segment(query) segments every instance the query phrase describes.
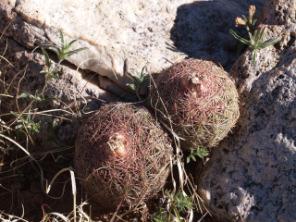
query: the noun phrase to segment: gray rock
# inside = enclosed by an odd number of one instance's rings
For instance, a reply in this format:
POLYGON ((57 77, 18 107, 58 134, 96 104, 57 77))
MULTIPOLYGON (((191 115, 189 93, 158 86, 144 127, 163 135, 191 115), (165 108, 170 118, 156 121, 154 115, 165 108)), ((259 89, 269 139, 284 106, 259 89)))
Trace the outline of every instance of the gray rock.
POLYGON ((296 13, 286 7, 295 5, 295 0, 282 1, 274 0, 267 5, 265 12, 269 11, 274 15, 273 20, 276 25, 267 25, 269 35, 283 36, 282 42, 274 47, 267 48, 259 52, 256 66, 252 64, 249 50, 242 55, 232 69, 232 73, 236 80, 241 96, 241 117, 237 127, 231 136, 220 144, 218 149, 214 149, 212 158, 200 179, 199 190, 204 198, 206 203, 216 216, 223 221, 252 222, 266 221, 271 222, 289 222, 296 221, 296 170, 296 62, 295 23, 292 18, 296 13), (288 11, 277 10, 281 8, 288 11), (287 15, 289 10, 292 14, 287 15), (279 13, 274 14, 275 10, 279 13))
MULTIPOLYGON (((56 63, 52 61, 53 66, 58 73, 56 78, 51 78, 46 81, 45 93, 45 97, 58 98, 62 103, 67 104, 76 101, 78 104, 80 102, 85 104, 91 100, 97 100, 103 102, 114 100, 116 97, 105 91, 98 86, 92 78, 92 76, 85 74, 78 69, 74 69, 66 65, 56 63)), ((45 59, 41 52, 32 52, 19 45, 14 41, 6 38, 1 40, 0 47, 2 49, 3 55, 13 65, 10 65, 3 60, 2 61, 2 70, 3 76, 6 76, 6 80, 8 83, 11 79, 16 83, 22 75, 24 76, 20 85, 19 91, 22 91, 34 94, 38 90, 42 90, 45 83, 45 74, 43 74, 45 63, 45 59)), ((65 108, 62 104, 51 107, 54 108, 65 108)))
POLYGON ((92 0, 87 2, 83 0, 67 1, 59 1, 51 0, 47 1, 31 0, 22 0, 18 1, 10 0, 5 0, 1 8, 12 18, 7 20, 13 21, 13 26, 10 30, 13 37, 19 42, 28 47, 33 47, 37 44, 49 43, 59 45, 59 31, 62 30, 67 40, 78 39, 74 48, 85 47, 88 49, 67 59, 72 63, 83 69, 87 69, 109 78, 123 86, 127 80, 124 75, 126 71, 137 74, 146 64, 152 72, 157 72, 170 65, 170 61, 175 61, 184 57, 181 53, 171 51, 166 46, 171 42, 169 32, 174 20, 176 8, 181 4, 190 2, 190 0, 174 0, 157 2, 153 1, 135 1, 131 0, 125 1, 106 1, 92 0))
POLYGON ((76 66, 86 70, 90 70, 100 75, 109 78, 123 89, 130 80, 125 74, 129 72, 134 75, 138 74, 145 65, 150 73, 156 73, 187 56, 203 59, 209 59, 228 67, 233 61, 237 54, 235 40, 228 34, 229 28, 233 27, 235 17, 242 14, 246 11, 248 4, 255 3, 259 6, 266 0, 219 0, 209 1, 177 0, 149 1, 143 0, 109 1, 91 0, 87 1, 81 0, 63 1, 49 0, 45 1, 35 0, 1 0, 0 5, 0 27, 4 28, 10 24, 5 33, 27 48, 32 48, 45 44, 59 44, 59 31, 62 30, 67 40, 78 39, 73 48, 85 47, 89 49, 68 58, 68 61, 76 66))
POLYGON ((35 115, 34 120, 40 123, 40 132, 37 136, 38 145, 42 145, 43 149, 50 148, 58 139, 60 143, 73 144, 78 125, 77 118, 90 111, 95 110, 103 103, 118 100, 115 96, 103 90, 97 85, 91 82, 88 76, 80 72, 65 65, 53 65, 58 73, 56 78, 52 78, 46 79, 42 70, 44 70, 44 56, 37 52, 31 52, 20 46, 14 40, 2 38, 0 41, 0 47, 1 55, 5 57, 10 63, 5 62, 2 58, 0 62, 1 67, 0 88, 1 93, 13 96, 13 98, 0 97, 0 110, 1 114, 13 112, 21 113, 25 108, 29 112, 28 106, 32 100, 27 98, 18 99, 18 107, 15 98, 25 93, 38 97, 43 97, 42 101, 35 102, 31 109, 37 111, 45 111, 47 115, 35 115))
POLYGON ((296 1, 290 0, 279 0, 277 1, 270 1, 269 6, 264 8, 263 15, 263 22, 267 24, 274 25, 280 25, 295 24, 296 22, 296 1))

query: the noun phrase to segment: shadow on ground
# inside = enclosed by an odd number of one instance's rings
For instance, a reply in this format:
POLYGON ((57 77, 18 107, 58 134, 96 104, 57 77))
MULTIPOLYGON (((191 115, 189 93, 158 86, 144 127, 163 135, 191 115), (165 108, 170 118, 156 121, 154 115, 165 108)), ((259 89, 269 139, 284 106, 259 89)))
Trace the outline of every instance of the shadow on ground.
POLYGON ((229 33, 229 29, 234 28, 234 21, 236 17, 247 13, 248 5, 251 4, 256 4, 259 9, 265 0, 255 0, 251 1, 243 0, 213 0, 211 1, 198 1, 188 4, 181 5, 177 10, 177 14, 174 25, 171 30, 171 38, 174 43, 173 50, 181 51, 191 57, 201 59, 211 60, 223 66, 224 68, 229 69, 240 53, 240 48, 236 41, 229 33))

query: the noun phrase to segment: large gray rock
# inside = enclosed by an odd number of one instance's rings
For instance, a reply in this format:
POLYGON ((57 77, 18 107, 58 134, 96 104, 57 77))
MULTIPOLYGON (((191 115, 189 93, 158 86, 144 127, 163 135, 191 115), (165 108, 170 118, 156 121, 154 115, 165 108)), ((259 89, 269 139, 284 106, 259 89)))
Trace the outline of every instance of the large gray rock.
POLYGON ((71 1, 65 0, 61 1, 51 0, 47 1, 31 0, 5 0, 2 7, 14 22, 14 29, 10 31, 15 39, 28 47, 33 47, 37 44, 49 43, 58 45, 60 41, 59 38, 59 31, 62 30, 67 40, 78 39, 73 48, 86 47, 88 49, 67 59, 71 62, 83 69, 87 69, 107 77, 124 85, 126 79, 124 75, 126 71, 136 74, 146 65, 151 69, 151 72, 157 72, 170 65, 169 60, 173 62, 185 56, 180 53, 174 52, 168 49, 167 45, 170 41, 170 30, 174 20, 176 8, 181 4, 191 2, 187 0, 178 1, 174 0, 157 2, 155 1, 136 1, 132 0, 124 1, 107 1, 93 0, 89 1, 79 0, 71 1))
POLYGON ((257 222, 261 221, 276 222, 291 222, 296 221, 296 170, 296 49, 295 36, 296 30, 295 17, 295 0, 280 1, 272 0, 267 6, 263 20, 267 23, 268 33, 266 37, 275 36, 282 36, 282 41, 274 47, 267 48, 259 52, 255 66, 251 61, 251 55, 249 51, 242 55, 232 69, 232 73, 236 80, 241 96, 241 118, 233 134, 226 140, 213 152, 213 156, 200 180, 199 190, 209 207, 221 221, 257 222), (274 17, 266 15, 268 10, 274 17), (294 7, 292 11, 290 7, 294 7))
POLYGON ((151 73, 156 73, 187 56, 213 60, 228 67, 236 55, 235 40, 229 35, 228 30, 234 25, 233 21, 235 17, 244 13, 248 4, 256 2, 259 6, 264 0, 239 1, 235 0, 198 1, 192 0, 165 0, 161 1, 133 0, 120 1, 116 0, 109 1, 93 0, 86 1, 82 0, 49 0, 45 1, 35 0, 1 0, 0 5, 1 17, 0 26, 3 30, 10 23, 5 33, 27 48, 32 48, 44 44, 59 44, 59 31, 62 30, 67 40, 78 39, 73 48, 86 47, 88 49, 72 56, 67 60, 81 69, 90 70, 100 75, 108 78, 123 88, 129 80, 125 74, 130 73, 136 76, 145 65, 151 73))

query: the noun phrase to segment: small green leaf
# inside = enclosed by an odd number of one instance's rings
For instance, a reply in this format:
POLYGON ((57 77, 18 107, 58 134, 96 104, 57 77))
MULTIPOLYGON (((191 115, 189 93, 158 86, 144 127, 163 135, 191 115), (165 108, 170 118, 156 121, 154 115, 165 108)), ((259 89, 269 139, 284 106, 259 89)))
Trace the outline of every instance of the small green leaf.
POLYGON ((260 48, 264 48, 274 45, 279 42, 281 41, 281 37, 276 38, 270 39, 264 42, 260 45, 260 48))
POLYGON ((47 52, 44 48, 41 48, 42 52, 44 56, 46 66, 50 67, 52 65, 51 61, 47 52))
POLYGON ((191 210, 193 207, 192 199, 190 197, 186 196, 181 192, 179 192, 175 195, 174 199, 174 203, 176 207, 179 212, 186 212, 187 210, 191 210))
POLYGON ((86 47, 82 47, 84 48, 79 48, 68 52, 66 53, 66 57, 69 57, 73 55, 73 54, 77 54, 77 53, 87 49, 86 47))
POLYGON ((160 208, 159 212, 158 212, 155 214, 154 215, 152 219, 153 222, 169 222, 169 216, 167 212, 164 210, 166 209, 160 208))
POLYGON ((40 130, 40 123, 36 122, 35 122, 31 119, 30 115, 26 115, 28 116, 22 116, 17 120, 17 124, 14 127, 15 130, 24 131, 26 131, 31 134, 35 134, 39 132, 40 130))
POLYGON ((68 48, 67 49, 71 47, 74 43, 78 41, 79 40, 75 39, 71 41, 68 43, 68 48))
POLYGON ((62 31, 62 30, 59 31, 60 37, 61 45, 64 45, 64 35, 62 31))
POLYGON ((232 36, 242 43, 246 45, 249 45, 250 43, 250 41, 238 35, 234 30, 230 29, 230 31, 229 31, 232 36))
POLYGON ((209 152, 207 148, 203 147, 198 147, 195 149, 191 149, 190 154, 187 156, 186 161, 188 164, 191 160, 192 161, 196 162, 196 157, 200 157, 198 158, 202 159, 208 156, 209 154, 209 152))
POLYGON ((252 64, 255 65, 256 65, 257 49, 254 49, 252 52, 251 57, 252 55, 252 64))
POLYGON ((127 85, 130 90, 135 91, 136 89, 136 88, 135 84, 131 83, 128 83, 127 85))
POLYGON ((77 39, 70 41, 69 43, 65 42, 65 40, 64 35, 62 31, 60 31, 60 45, 58 46, 55 45, 47 47, 51 50, 57 55, 59 62, 61 62, 65 60, 69 57, 83 50, 87 49, 86 47, 80 48, 74 50, 70 50, 70 49, 74 43, 78 41, 77 39))
MULTIPOLYGON (((148 89, 150 84, 150 79, 146 69, 146 67, 143 67, 140 73, 133 75, 129 73, 127 73, 127 77, 131 80, 131 83, 126 84, 136 95, 138 98, 139 99, 144 99, 141 97, 147 96, 145 95, 141 95, 141 91, 142 92, 148 89)), ((144 94, 143 92, 142 94, 144 94)))
POLYGON ((33 95, 29 93, 24 92, 22 93, 16 98, 21 99, 31 99, 37 101, 42 101, 42 98, 39 96, 33 95))

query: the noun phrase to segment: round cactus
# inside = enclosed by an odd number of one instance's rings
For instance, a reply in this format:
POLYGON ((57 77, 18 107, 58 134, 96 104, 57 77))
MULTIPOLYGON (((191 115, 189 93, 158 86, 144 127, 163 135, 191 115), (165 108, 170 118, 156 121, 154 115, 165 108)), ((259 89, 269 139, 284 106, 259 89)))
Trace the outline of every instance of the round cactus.
POLYGON ((226 136, 237 121, 239 116, 238 94, 235 85, 224 70, 212 62, 195 59, 189 59, 176 64, 159 74, 155 81, 152 85, 150 99, 151 104, 161 118, 178 134, 183 140, 182 147, 185 149, 193 149, 201 146, 209 148, 215 146, 226 136))
POLYGON ((151 197, 161 190, 169 173, 169 169, 170 157, 172 153, 171 141, 167 135, 155 121, 149 112, 144 108, 122 103, 116 103, 102 106, 96 113, 89 117, 79 130, 78 137, 76 141, 75 158, 75 167, 78 175, 82 180, 82 184, 91 199, 104 211, 111 211, 124 206, 132 207, 151 197))

